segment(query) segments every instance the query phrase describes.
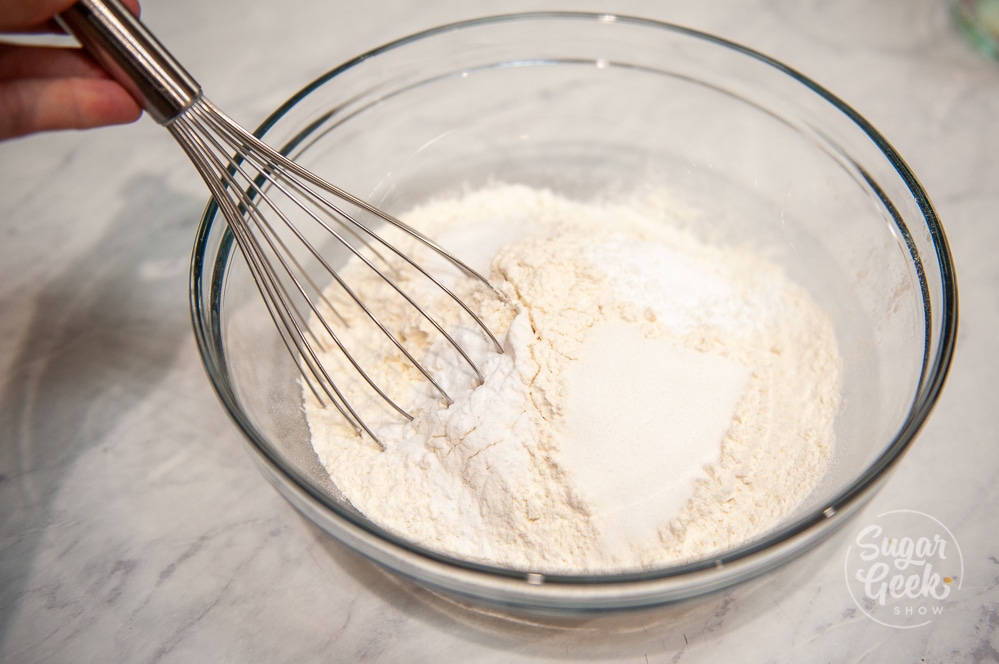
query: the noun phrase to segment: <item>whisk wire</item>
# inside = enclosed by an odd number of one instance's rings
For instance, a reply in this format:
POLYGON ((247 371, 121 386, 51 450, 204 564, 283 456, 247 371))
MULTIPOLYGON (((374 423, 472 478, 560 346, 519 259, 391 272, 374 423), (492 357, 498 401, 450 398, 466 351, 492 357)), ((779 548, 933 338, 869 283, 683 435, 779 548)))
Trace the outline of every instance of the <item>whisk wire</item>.
MULTIPOLYGON (((262 173, 270 171, 292 173, 321 190, 327 192, 388 223, 425 246, 469 276, 488 286, 488 280, 472 268, 426 236, 395 217, 323 179, 294 162, 253 136, 205 98, 201 98, 215 127, 221 133, 225 134, 251 158, 255 160, 262 173)), ((347 222, 386 248, 430 281, 463 309, 484 332, 497 352, 502 352, 502 346, 475 311, 459 298, 425 268, 373 230, 370 226, 362 223, 348 213, 338 204, 300 182, 285 177, 281 179, 292 183, 297 190, 339 215, 338 222, 347 222)), ((435 320, 421 308, 396 284, 380 273, 381 277, 419 310, 420 314, 436 326, 435 320)), ((372 269, 377 269, 349 243, 337 237, 372 269)), ((452 338, 449 342, 458 349, 469 364, 478 371, 474 364, 452 338)), ((331 228, 313 215, 315 220, 324 226, 328 232, 334 232, 331 228)), ((447 334, 441 327, 437 326, 440 333, 447 334)))
MULTIPOLYGON (((314 394, 323 402, 301 365, 305 364, 317 384, 337 408, 358 430, 363 429, 377 441, 377 438, 341 392, 306 337, 306 330, 315 339, 304 317, 285 286, 286 281, 280 278, 274 268, 274 259, 280 264, 288 278, 314 309, 311 299, 287 264, 284 254, 276 249, 272 238, 277 237, 273 228, 262 215, 254 201, 241 186, 234 176, 238 173, 249 179, 236 160, 228 156, 218 157, 226 154, 211 134, 200 135, 195 124, 191 134, 196 142, 215 163, 216 169, 205 174, 210 180, 212 173, 222 173, 223 185, 221 189, 225 203, 222 210, 248 260, 248 264, 271 317, 282 336, 284 344, 299 365, 300 371, 314 394), (256 224, 274 255, 270 259, 246 222, 247 217, 256 224), (205 139, 221 151, 213 152, 206 147, 205 139), (236 197, 240 205, 236 206, 230 197, 236 197), (223 169, 222 158, 229 166, 223 169)), ((326 324, 328 333, 346 355, 351 358, 331 328, 326 324)), ((285 222, 289 223, 283 212, 275 206, 271 206, 285 222)), ((379 394, 388 399, 377 386, 369 381, 379 394)), ((262 191, 256 190, 257 194, 268 200, 262 191)))
MULTIPOLYGON (((431 282, 464 310, 484 332, 497 352, 502 352, 502 346, 474 310, 425 268, 373 230, 368 226, 359 222, 350 215, 343 214, 346 219, 378 243, 385 247, 431 282)), ((406 224, 382 211, 351 196, 363 210, 368 211, 410 236, 443 257, 466 274, 489 286, 488 281, 474 270, 447 252, 431 240, 406 224)), ((411 299, 396 283, 380 273, 380 276, 384 279, 416 308, 430 322, 443 334, 475 371, 481 383, 482 377, 478 369, 464 351, 437 322, 411 299)), ((335 195, 349 195, 310 173, 310 182, 315 182, 321 187, 329 189, 335 195)), ((314 191, 306 190, 322 204, 331 207, 336 207, 331 202, 314 191)), ((377 269, 363 256, 359 256, 372 269, 377 269)))
MULTIPOLYGON (((253 195, 243 197, 243 208, 248 216, 259 229, 264 240, 296 289, 315 314, 317 319, 349 362, 375 392, 399 413, 409 419, 413 418, 374 381, 343 344, 288 263, 289 259, 297 264, 292 253, 279 251, 276 242, 288 249, 266 217, 260 211, 255 199, 262 200, 357 305, 407 359, 431 384, 447 403, 452 403, 451 398, 435 379, 358 296, 308 239, 297 225, 293 224, 283 209, 275 203, 261 185, 261 178, 293 201, 299 208, 362 261, 382 279, 391 284, 409 303, 420 311, 461 354, 480 377, 477 367, 440 324, 422 310, 409 295, 391 280, 335 229, 330 226, 298 198, 292 196, 283 179, 277 176, 281 170, 269 169, 261 170, 257 178, 250 178, 238 160, 230 160, 230 178, 234 170, 245 178, 253 195)), ((280 298, 296 313, 299 320, 308 329, 306 321, 290 298, 280 298)), ((230 186, 238 186, 234 179, 230 179, 230 186)), ((348 216, 342 209, 336 208, 341 215, 348 216)), ((277 284, 284 284, 279 278, 277 284)), ((287 291, 280 287, 286 296, 287 291)))
MULTIPOLYGON (((306 274, 294 256, 278 250, 278 244, 287 251, 287 246, 268 222, 253 199, 247 197, 243 203, 249 217, 260 230, 262 236, 292 284, 311 309, 327 334, 369 386, 399 413, 408 419, 413 418, 375 382, 358 362, 341 341, 306 288, 295 274, 306 274), (287 262, 292 262, 301 272, 295 273, 287 262)), ((404 346, 393 337, 387 328, 363 303, 324 258, 290 221, 285 214, 258 185, 254 184, 252 189, 290 229, 370 318, 393 342, 416 367, 421 367, 404 346)), ((296 336, 307 334, 318 341, 300 310, 288 293, 284 280, 275 277, 276 286, 281 292, 280 302, 295 315, 290 317, 294 324, 296 336)), ((271 184, 283 191, 281 183, 264 176, 271 184)), ((436 383, 428 373, 423 373, 436 388, 436 383)), ((317 296, 324 300, 321 290, 316 289, 317 296)), ((329 379, 324 370, 322 375, 329 379)), ((306 278, 314 287, 314 282, 306 278)))
POLYGON ((358 322, 370 320, 447 403, 452 400, 428 369, 407 350, 403 333, 395 334, 334 268, 307 233, 296 225, 301 213, 317 231, 334 240, 372 274, 389 285, 411 311, 427 322, 483 382, 482 371, 452 334, 419 303, 428 284, 456 305, 454 314, 471 319, 497 352, 503 352, 500 343, 475 311, 424 266, 373 229, 368 221, 375 221, 413 241, 463 273, 489 287, 486 279, 433 241, 400 220, 306 170, 244 129, 204 97, 200 86, 127 8, 118 0, 78 0, 56 17, 114 78, 130 91, 156 121, 167 127, 205 180, 245 259, 250 274, 283 343, 308 389, 320 402, 333 404, 358 432, 365 431, 378 443, 378 438, 341 391, 320 355, 336 347, 361 378, 357 384, 370 386, 379 399, 404 416, 411 417, 372 378, 337 335, 330 313, 344 326, 348 317, 335 306, 313 279, 324 270, 343 292, 343 307, 359 307, 358 322), (416 276, 418 300, 400 285, 408 276, 416 276))
MULTIPOLYGON (((364 233, 381 245, 417 271, 464 309, 498 348, 499 343, 474 311, 420 264, 349 214, 342 205, 321 194, 322 190, 358 203, 363 210, 374 210, 377 217, 395 219, 295 165, 237 125, 204 97, 170 123, 178 139, 198 148, 188 152, 197 167, 207 169, 205 175, 216 197, 234 197, 237 204, 219 205, 244 253, 271 317, 281 333, 283 343, 295 359, 310 390, 321 402, 320 389, 352 424, 379 441, 361 416, 353 409, 323 365, 309 338, 324 347, 295 301, 302 301, 355 371, 384 402, 408 420, 413 417, 375 381, 342 342, 316 301, 322 302, 342 320, 340 313, 332 306, 282 238, 260 206, 266 206, 299 243, 448 404, 454 400, 377 315, 371 310, 266 190, 272 188, 283 196, 387 284, 435 328, 471 369, 480 385, 483 379, 481 370, 451 334, 393 279, 344 234, 356 237, 364 233), (301 171, 309 174, 302 182, 286 176, 301 171), (226 147, 235 148, 235 156, 228 156, 226 147), (288 284, 298 295, 297 299, 288 292, 288 284), (254 173, 248 173, 243 164, 253 166, 254 173), (279 268, 286 278, 276 275, 279 268)), ((397 221, 391 225, 407 230, 409 226, 397 221)), ((422 238, 415 230, 412 236, 422 238)))
POLYGON ((169 126, 189 157, 202 174, 233 233, 245 257, 252 276, 271 318, 279 332, 284 345, 298 366, 305 383, 319 402, 325 402, 317 389, 317 384, 326 395, 328 399, 359 433, 363 429, 381 446, 381 442, 352 407, 327 372, 314 348, 307 341, 300 325, 289 312, 297 310, 258 243, 254 241, 244 220, 252 204, 238 186, 229 167, 225 169, 217 154, 211 151, 195 127, 184 121, 176 121, 169 126), (231 198, 233 194, 239 198, 239 205, 231 198), (315 379, 311 381, 302 364, 315 379), (220 179, 211 176, 221 174, 220 179))

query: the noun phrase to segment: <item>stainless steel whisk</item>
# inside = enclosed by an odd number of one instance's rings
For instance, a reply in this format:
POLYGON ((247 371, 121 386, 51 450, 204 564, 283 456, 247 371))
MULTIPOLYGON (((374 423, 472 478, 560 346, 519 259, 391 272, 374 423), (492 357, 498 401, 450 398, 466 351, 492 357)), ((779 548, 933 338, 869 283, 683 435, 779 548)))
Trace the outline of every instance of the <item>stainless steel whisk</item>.
POLYGON ((404 417, 411 416, 375 382, 341 342, 334 323, 322 315, 320 303, 330 306, 302 262, 319 265, 448 403, 452 399, 398 338, 343 280, 301 224, 310 223, 364 263, 433 326, 471 368, 481 383, 482 375, 466 351, 438 321, 393 280, 386 257, 416 271, 450 298, 479 328, 498 352, 503 352, 499 342, 477 314, 426 268, 377 234, 358 218, 363 214, 403 231, 470 277, 489 285, 485 278, 432 241, 399 220, 313 174, 262 142, 219 110, 202 93, 200 86, 140 22, 117 0, 81 0, 58 17, 63 27, 72 33, 109 74, 126 87, 154 119, 169 130, 201 174, 239 246, 268 311, 305 384, 320 401, 334 405, 359 434, 363 431, 382 444, 363 418, 347 400, 319 356, 330 341, 338 347, 357 374, 381 399, 404 417), (309 316, 320 322, 310 330, 309 316))

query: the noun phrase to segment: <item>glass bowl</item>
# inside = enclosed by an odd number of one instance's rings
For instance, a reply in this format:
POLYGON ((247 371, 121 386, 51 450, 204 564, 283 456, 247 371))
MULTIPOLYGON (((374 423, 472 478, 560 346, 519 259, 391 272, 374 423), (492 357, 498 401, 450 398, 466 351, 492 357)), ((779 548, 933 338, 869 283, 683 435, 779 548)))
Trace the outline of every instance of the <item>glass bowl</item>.
POLYGON ((401 213, 419 202, 497 181, 534 185, 577 199, 655 179, 681 206, 698 211, 695 232, 718 243, 757 247, 806 288, 833 321, 843 363, 843 402, 835 424, 836 448, 829 471, 807 500, 777 527, 740 546, 700 560, 638 572, 597 575, 552 575, 471 563, 422 548, 371 523, 343 499, 312 451, 296 373, 215 204, 209 204, 196 237, 191 284, 194 326, 207 372, 263 473, 296 508, 331 536, 379 564, 430 588, 473 603, 508 609, 569 614, 662 605, 710 593, 765 573, 801 555, 842 527, 882 483, 925 421, 944 383, 957 332, 957 295, 953 265, 942 228, 924 191, 901 157, 862 116, 811 80, 768 57, 716 37, 668 24, 620 16, 574 13, 546 13, 491 17, 433 29, 374 50, 328 72, 281 106, 258 130, 258 135, 306 167, 392 213, 401 213))

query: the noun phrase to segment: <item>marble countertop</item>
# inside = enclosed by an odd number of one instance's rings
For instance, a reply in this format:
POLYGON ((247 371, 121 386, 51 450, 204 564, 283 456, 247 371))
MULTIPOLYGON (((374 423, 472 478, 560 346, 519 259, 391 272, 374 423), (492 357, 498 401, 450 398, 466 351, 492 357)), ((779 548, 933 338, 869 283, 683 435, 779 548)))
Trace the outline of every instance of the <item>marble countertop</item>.
MULTIPOLYGON (((847 539, 885 510, 926 511, 948 526, 963 550, 964 578, 941 614, 923 628, 893 630, 858 612, 842 576, 848 539, 835 542, 801 568, 710 600, 682 616, 648 613, 572 622, 520 622, 474 613, 386 575, 307 524, 259 475, 204 374, 188 321, 188 267, 195 226, 207 196, 198 177, 167 133, 147 118, 133 126, 29 137, 0 144, 0 597, 0 662, 368 661, 871 662, 999 661, 999 431, 992 420, 999 402, 999 222, 999 64, 977 54, 954 29, 944 0, 843 0, 828 3, 793 0, 592 0, 536 2, 508 0, 501 9, 581 9, 648 16, 712 32, 775 56, 823 84, 868 117, 901 152, 929 192, 946 227, 961 287, 961 332, 949 383, 931 419, 884 489, 846 530, 847 539)), ((485 11, 461 0, 373 0, 369 2, 144 0, 144 18, 226 110, 251 127, 305 83, 349 56, 410 32, 485 11)))

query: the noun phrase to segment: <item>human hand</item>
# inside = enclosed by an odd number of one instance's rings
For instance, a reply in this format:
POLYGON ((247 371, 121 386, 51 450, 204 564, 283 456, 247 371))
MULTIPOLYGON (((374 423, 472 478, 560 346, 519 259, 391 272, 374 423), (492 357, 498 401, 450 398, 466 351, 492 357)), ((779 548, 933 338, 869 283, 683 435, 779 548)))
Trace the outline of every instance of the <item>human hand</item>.
MULTIPOLYGON (((141 115, 141 107, 122 86, 114 82, 83 50, 7 44, 0 43, 0 140, 42 131, 65 129, 81 129, 132 122, 141 115)), ((61 32, 52 17, 73 4, 77 0, 0 0, 0 33, 22 33, 61 32)), ((139 11, 139 0, 122 0, 137 16, 139 11)))

